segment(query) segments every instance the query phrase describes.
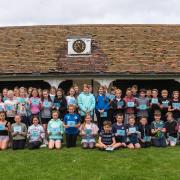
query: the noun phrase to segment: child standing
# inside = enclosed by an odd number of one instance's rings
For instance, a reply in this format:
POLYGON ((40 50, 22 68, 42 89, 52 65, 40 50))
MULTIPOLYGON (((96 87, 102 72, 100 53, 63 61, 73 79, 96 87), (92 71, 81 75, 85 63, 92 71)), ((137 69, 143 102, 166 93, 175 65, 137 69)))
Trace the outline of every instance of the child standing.
POLYGON ((136 99, 137 111, 137 116, 139 119, 139 121, 141 117, 148 117, 149 101, 149 100, 146 96, 145 98, 146 94, 146 90, 144 89, 140 89, 140 93, 139 98, 136 99))
POLYGON ((98 94, 96 98, 95 112, 96 112, 98 126, 99 130, 101 130, 103 126, 103 122, 108 120, 109 118, 109 110, 110 106, 109 105, 110 101, 108 97, 106 95, 105 90, 103 86, 100 86, 98 92, 98 94))
POLYGON ((124 114, 125 102, 121 97, 122 95, 122 91, 119 89, 118 88, 115 92, 115 98, 111 103, 113 113, 113 117, 114 121, 116 119, 116 115, 119 114, 124 114))
POLYGON ((156 119, 152 122, 151 127, 151 132, 153 136, 152 139, 152 144, 156 147, 166 147, 166 143, 165 132, 166 131, 164 121, 161 120, 161 113, 160 111, 156 111, 154 114, 154 119, 156 119))
POLYGON ((21 116, 17 115, 15 117, 15 123, 12 124, 11 128, 11 132, 13 140, 12 143, 12 149, 15 150, 20 149, 24 149, 26 140, 27 132, 27 128, 25 124, 23 123, 21 123, 21 116))
POLYGON ((0 115, 0 150, 4 150, 7 149, 9 140, 9 132, 10 124, 9 122, 5 120, 5 112, 2 112, 1 110, 0 115))
POLYGON ((141 147, 143 148, 150 147, 151 145, 151 128, 149 124, 148 126, 148 122, 147 117, 141 117, 140 122, 140 124, 138 130, 140 132, 140 136, 139 138, 141 147))
POLYGON ((63 122, 59 119, 59 115, 58 111, 53 111, 52 114, 52 119, 49 121, 47 129, 47 132, 49 136, 49 141, 48 145, 49 149, 55 149, 53 148, 59 149, 61 148, 61 144, 63 136, 64 130, 63 122))
POLYGON ((30 126, 31 123, 29 117, 29 100, 26 96, 25 92, 25 88, 23 87, 22 86, 19 90, 19 95, 21 96, 17 97, 16 101, 17 99, 17 114, 21 116, 22 123, 26 124, 27 127, 30 126))
POLYGON ((171 106, 169 109, 169 111, 172 111, 174 119, 178 122, 179 125, 180 123, 180 104, 179 91, 173 91, 173 98, 170 104, 171 106))
POLYGON ((95 138, 98 132, 98 128, 97 125, 91 122, 91 118, 90 114, 87 114, 85 118, 85 122, 80 126, 80 134, 82 138, 82 139, 81 143, 83 148, 85 149, 89 148, 91 149, 95 147, 95 138))
POLYGON ((161 92, 161 96, 162 96, 160 100, 161 106, 161 108, 162 120, 166 121, 167 119, 166 115, 168 111, 168 110, 170 107, 170 99, 168 97, 168 91, 166 90, 162 90, 161 92))
POLYGON ((0 95, 0 112, 5 111, 4 102, 2 100, 3 98, 1 92, 0 95))
POLYGON ((116 121, 112 126, 112 131, 115 135, 115 139, 117 143, 118 143, 120 147, 126 147, 126 129, 123 123, 123 114, 117 114, 116 117, 116 121))
POLYGON ((39 116, 39 115, 41 107, 41 99, 39 98, 39 94, 37 89, 35 88, 33 88, 31 96, 29 100, 30 104, 30 107, 31 117, 36 116, 40 117, 39 116))
POLYGON ((125 119, 124 123, 125 125, 128 124, 129 115, 130 116, 131 116, 135 114, 135 109, 136 105, 135 103, 135 99, 132 94, 131 88, 128 88, 126 91, 126 95, 124 99, 125 103, 126 103, 125 110, 125 119))
POLYGON ((43 94, 42 98, 41 99, 41 122, 45 131, 47 130, 47 125, 50 120, 51 120, 51 116, 52 106, 53 105, 52 101, 48 92, 48 90, 43 90, 42 94, 43 94))
POLYGON ((110 149, 112 150, 116 149, 120 147, 120 144, 118 143, 116 143, 115 136, 113 132, 112 134, 112 129, 111 122, 109 121, 104 121, 103 126, 103 130, 101 130, 98 141, 98 143, 96 143, 96 147, 102 150, 106 150, 110 149))
POLYGON ((81 120, 82 124, 84 121, 85 116, 88 112, 91 116, 93 116, 93 112, 95 107, 95 99, 94 95, 89 92, 89 89, 87 84, 84 84, 83 88, 83 92, 78 96, 78 104, 80 112, 81 120))
POLYGON ((165 122, 166 136, 168 145, 173 146, 175 146, 177 142, 177 137, 178 127, 178 123, 174 120, 172 112, 168 112, 166 115, 167 117, 167 121, 165 122))
POLYGON ((129 118, 128 123, 126 127, 127 139, 128 144, 127 147, 131 149, 137 149, 141 148, 141 147, 138 140, 138 135, 139 133, 138 128, 135 124, 135 117, 133 116, 129 116, 129 118))
POLYGON ((57 89, 57 91, 54 101, 53 105, 53 109, 54 109, 58 110, 60 114, 58 115, 60 115, 60 119, 64 119, 64 117, 67 112, 67 102, 65 96, 64 98, 64 93, 62 89, 58 88, 60 89, 57 89))
POLYGON ((29 149, 38 149, 40 147, 45 136, 45 135, 43 127, 39 124, 38 125, 39 121, 37 117, 33 117, 32 122, 34 123, 28 128, 28 132, 27 136, 29 140, 29 146, 28 144, 29 149))
POLYGON ((14 120, 15 114, 16 116, 17 106, 17 102, 18 101, 14 100, 14 94, 12 90, 9 90, 8 93, 8 98, 4 103, 6 113, 7 119, 7 121, 11 123, 11 124, 15 122, 14 120))
POLYGON ((77 136, 78 134, 78 129, 80 125, 80 117, 79 115, 74 113, 75 111, 75 106, 73 105, 69 105, 68 109, 69 113, 65 115, 64 119, 64 123, 66 138, 66 143, 67 147, 76 147, 77 136))

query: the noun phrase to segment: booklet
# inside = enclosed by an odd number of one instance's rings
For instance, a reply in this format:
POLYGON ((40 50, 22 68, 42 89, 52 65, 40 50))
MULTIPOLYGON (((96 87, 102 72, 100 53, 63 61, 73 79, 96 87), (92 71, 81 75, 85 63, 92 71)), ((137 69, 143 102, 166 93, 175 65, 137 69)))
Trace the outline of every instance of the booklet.
POLYGON ((71 127, 74 127, 76 125, 75 121, 67 121, 67 125, 71 127))
POLYGON ((130 133, 136 133, 136 127, 130 127, 129 130, 130 133))
POLYGON ((152 98, 151 103, 154 104, 158 104, 158 99, 156 98, 152 98))
POLYGON ((100 117, 107 117, 107 112, 102 112, 101 114, 100 112, 100 117))
POLYGON ((146 110, 147 109, 147 105, 145 104, 141 104, 139 107, 140 110, 146 110))
POLYGON ((125 130, 117 130, 117 135, 121 136, 125 136, 125 130))
POLYGON ((4 124, 0 124, 0 129, 1 131, 5 130, 5 125, 4 124))
POLYGON ((128 102, 127 105, 129 107, 134 107, 135 106, 134 102, 128 102))
POLYGON ((22 127, 20 126, 14 126, 13 130, 14 128, 14 132, 18 132, 21 133, 22 131, 22 127))

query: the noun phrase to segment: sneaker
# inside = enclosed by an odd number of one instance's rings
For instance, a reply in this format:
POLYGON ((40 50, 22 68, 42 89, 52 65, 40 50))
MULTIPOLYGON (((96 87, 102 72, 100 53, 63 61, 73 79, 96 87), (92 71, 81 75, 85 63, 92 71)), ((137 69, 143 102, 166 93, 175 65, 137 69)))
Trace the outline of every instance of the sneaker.
POLYGON ((40 148, 44 148, 48 146, 46 144, 42 144, 40 147, 40 148))

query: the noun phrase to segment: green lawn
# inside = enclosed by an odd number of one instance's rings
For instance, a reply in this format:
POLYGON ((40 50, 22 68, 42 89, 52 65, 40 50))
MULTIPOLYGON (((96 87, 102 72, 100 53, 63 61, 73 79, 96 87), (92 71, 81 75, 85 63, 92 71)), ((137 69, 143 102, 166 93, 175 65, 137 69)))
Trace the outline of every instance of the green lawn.
POLYGON ((7 179, 16 180, 24 180, 29 179, 34 180, 38 179, 47 180, 45 179, 52 180, 58 179, 79 180, 100 180, 137 179, 139 180, 144 179, 159 179, 157 180, 166 179, 171 179, 180 180, 180 146, 178 146, 174 148, 152 148, 136 150, 131 150, 125 149, 112 152, 105 152, 94 149, 95 150, 84 150, 79 147, 75 148, 68 149, 64 147, 60 150, 55 150, 41 149, 32 151, 28 150, 16 151, 9 150, 0 152, 0 180, 9 180, 7 179))

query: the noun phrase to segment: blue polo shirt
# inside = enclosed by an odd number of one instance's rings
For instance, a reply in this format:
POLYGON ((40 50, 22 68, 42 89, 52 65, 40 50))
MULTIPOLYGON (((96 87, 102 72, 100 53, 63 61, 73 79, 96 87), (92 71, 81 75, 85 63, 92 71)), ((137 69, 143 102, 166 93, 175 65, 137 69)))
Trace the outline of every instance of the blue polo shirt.
POLYGON ((78 134, 78 128, 73 127, 78 124, 80 121, 80 116, 77 114, 66 114, 64 118, 64 121, 65 125, 71 126, 68 128, 66 128, 65 133, 68 134, 74 134, 72 135, 78 134))

